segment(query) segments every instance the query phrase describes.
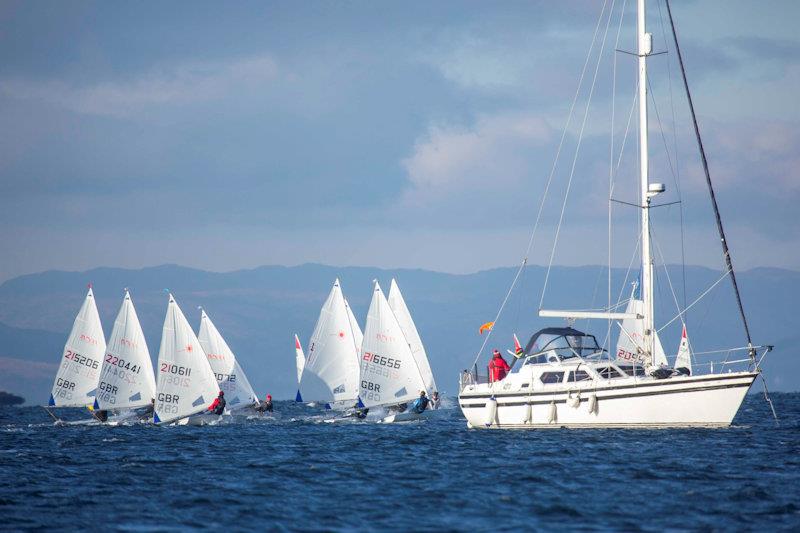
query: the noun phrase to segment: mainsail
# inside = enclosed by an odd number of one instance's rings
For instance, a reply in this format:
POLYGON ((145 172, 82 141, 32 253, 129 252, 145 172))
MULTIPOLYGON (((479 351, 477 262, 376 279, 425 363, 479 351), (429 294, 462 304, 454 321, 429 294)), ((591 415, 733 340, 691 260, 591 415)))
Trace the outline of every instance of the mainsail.
POLYGON ((303 371, 305 364, 305 355, 301 344, 299 338, 295 333, 296 368, 298 389, 296 399, 297 402, 302 402, 302 398, 300 394, 299 388, 301 381, 303 371))
POLYGON ((106 348, 104 335, 91 286, 75 319, 71 332, 65 345, 62 358, 50 396, 49 405, 60 407, 93 405, 100 377, 100 372, 106 348))
POLYGON ((115 321, 102 367, 99 385, 94 405, 94 409, 132 409, 149 405, 155 396, 156 385, 150 355, 139 320, 128 291, 126 289, 123 301, 115 321))
POLYGON ((298 397, 299 401, 332 403, 355 402, 358 394, 357 387, 359 371, 358 366, 358 355, 362 334, 344 298, 338 278, 334 284, 326 301, 322 308, 315 328, 310 340, 308 352, 301 377, 298 397))
POLYGON ((414 322, 397 283, 392 279, 388 296, 388 302, 404 334, 425 383, 425 388, 429 394, 438 390, 431 369, 426 352, 414 322))
POLYGON ((360 398, 365 407, 403 403, 418 397, 420 391, 425 389, 426 385, 400 324, 376 281, 372 300, 369 309, 364 331, 364 338, 361 349, 360 388, 360 398))
POLYGON ((691 348, 689 343, 685 323, 683 326, 681 339, 674 367, 676 369, 686 369, 691 375, 692 371, 692 359, 691 348))
POLYGON ((230 348, 204 310, 201 310, 201 322, 198 339, 206 355, 219 387, 224 392, 228 408, 232 410, 253 405, 258 403, 258 398, 230 348))
POLYGON ((202 347, 174 298, 170 293, 168 307, 163 328, 158 360, 158 380, 154 419, 154 423, 165 423, 187 417, 205 410, 217 395, 220 389, 202 347))
MULTIPOLYGON (((619 324, 620 328, 616 353, 616 359, 624 361, 645 364, 644 339, 644 323, 643 319, 626 318, 619 324)), ((645 303, 636 296, 637 286, 635 283, 625 313, 635 314, 643 317, 645 303)), ((657 366, 667 365, 667 359, 658 335, 654 331, 654 351, 653 364, 657 366)))

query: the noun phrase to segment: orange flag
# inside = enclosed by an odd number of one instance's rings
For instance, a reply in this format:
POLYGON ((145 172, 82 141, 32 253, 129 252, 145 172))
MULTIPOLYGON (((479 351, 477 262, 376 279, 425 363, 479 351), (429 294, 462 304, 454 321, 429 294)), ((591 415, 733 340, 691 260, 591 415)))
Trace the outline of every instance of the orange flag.
POLYGON ((485 330, 486 331, 490 331, 493 328, 494 322, 487 322, 480 326, 479 330, 479 334, 483 334, 485 330))

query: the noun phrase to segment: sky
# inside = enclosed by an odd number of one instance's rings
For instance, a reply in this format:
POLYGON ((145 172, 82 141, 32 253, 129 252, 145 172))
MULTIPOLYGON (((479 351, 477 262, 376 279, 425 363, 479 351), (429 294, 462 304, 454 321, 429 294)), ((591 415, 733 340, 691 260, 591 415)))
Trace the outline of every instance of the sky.
MULTIPOLYGON (((611 245, 608 236, 608 197, 631 202, 637 191, 636 119, 627 126, 635 95, 635 59, 614 49, 633 50, 634 1, 243 2, 48 2, 0 1, 0 247, 0 280, 49 269, 79 270, 100 266, 138 267, 171 263, 218 271, 276 264, 318 263, 422 268, 459 273, 520 263, 541 205, 542 211, 529 262, 571 265, 605 264, 628 265, 637 250, 637 209, 613 203, 611 245), (558 152, 551 186, 544 192, 558 152)), ((742 269, 764 266, 800 269, 800 227, 794 214, 800 195, 800 107, 795 102, 800 84, 800 2, 673 1, 673 10, 712 173, 735 264, 742 269)), ((721 253, 672 46, 663 2, 650 2, 647 22, 660 55, 651 57, 650 143, 652 180, 668 185, 660 203, 682 202, 653 210, 657 261, 722 267, 721 253)))

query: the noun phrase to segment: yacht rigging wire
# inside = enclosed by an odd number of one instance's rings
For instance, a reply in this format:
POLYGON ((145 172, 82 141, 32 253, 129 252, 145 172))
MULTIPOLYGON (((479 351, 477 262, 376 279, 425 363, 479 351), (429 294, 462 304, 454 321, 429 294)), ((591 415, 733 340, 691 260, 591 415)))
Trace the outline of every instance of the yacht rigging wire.
MULTIPOLYGON (((577 88, 570 107, 568 115, 545 188, 540 203, 534 225, 523 260, 495 317, 494 323, 498 321, 511 294, 527 263, 535 238, 543 210, 557 166, 562 148, 573 116, 575 107, 578 100, 585 76, 596 42, 608 1, 605 0, 598 18, 592 39, 579 79, 577 88)), ((487 334, 476 356, 472 366, 476 365, 492 334, 492 328, 487 334)), ((612 7, 609 13, 609 21, 610 16, 615 0, 612 0, 612 7)), ((608 29, 608 23, 606 29, 606 36, 608 29)))

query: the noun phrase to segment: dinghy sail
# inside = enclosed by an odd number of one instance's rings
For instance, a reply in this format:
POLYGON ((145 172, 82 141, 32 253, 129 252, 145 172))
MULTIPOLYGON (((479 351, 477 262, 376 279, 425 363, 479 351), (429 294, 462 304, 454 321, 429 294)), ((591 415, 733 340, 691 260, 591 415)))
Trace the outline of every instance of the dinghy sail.
POLYGON ((388 302, 404 334, 419 369, 422 374, 426 390, 429 396, 434 392, 438 390, 434 379, 427 355, 421 339, 398 285, 395 279, 392 279, 388 296, 388 302))
POLYGON ((206 355, 219 387, 225 394, 228 409, 233 410, 256 405, 259 401, 252 387, 233 353, 205 311, 201 307, 201 322, 198 339, 206 355))
POLYGON ((334 284, 321 312, 309 344, 308 354, 302 372, 297 399, 299 401, 324 403, 330 406, 352 407, 357 398, 358 368, 358 355, 362 337, 362 333, 343 295, 338 278, 334 284))
POLYGON ((158 360, 158 376, 154 417, 154 423, 166 423, 178 420, 204 411, 218 394, 220 389, 202 347, 171 293, 163 328, 158 360))
POLYGON ((375 281, 373 296, 368 312, 361 349, 360 386, 360 399, 365 407, 402 404, 417 398, 421 390, 425 389, 426 385, 408 342, 398 321, 377 281, 375 281))
MULTIPOLYGON (((642 317, 644 312, 644 302, 638 298, 637 292, 638 284, 634 282, 630 299, 627 305, 625 315, 631 315, 618 322, 620 329, 616 353, 616 360, 644 365, 647 360, 644 347, 644 319, 631 316, 642 317)), ((657 366, 667 366, 667 359, 657 332, 655 332, 653 340, 654 344, 654 359, 653 363, 657 366)))
POLYGON ((685 323, 682 329, 682 335, 674 367, 676 370, 685 372, 691 375, 692 371, 692 359, 691 348, 689 343, 685 323))
POLYGON ((155 395, 156 385, 150 355, 139 320, 128 290, 126 289, 123 301, 115 321, 102 367, 98 390, 94 405, 95 410, 111 410, 134 409, 150 405, 155 395))
MULTIPOLYGON (((295 336, 296 365, 296 367, 298 388, 301 381, 303 371, 305 364, 305 356, 300 342, 296 333, 295 336)), ((299 387, 298 390, 299 393, 299 387)))
POLYGON ((65 345, 61 364, 57 373, 48 404, 55 407, 67 407, 90 406, 94 403, 100 377, 100 372, 106 348, 105 340, 91 285, 85 299, 75 319, 71 332, 65 345))

